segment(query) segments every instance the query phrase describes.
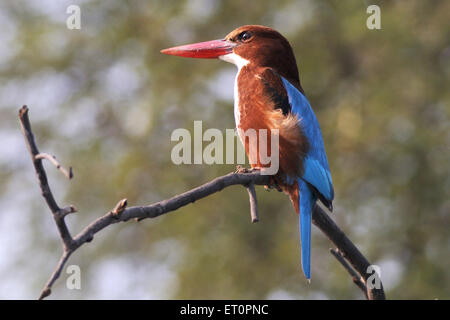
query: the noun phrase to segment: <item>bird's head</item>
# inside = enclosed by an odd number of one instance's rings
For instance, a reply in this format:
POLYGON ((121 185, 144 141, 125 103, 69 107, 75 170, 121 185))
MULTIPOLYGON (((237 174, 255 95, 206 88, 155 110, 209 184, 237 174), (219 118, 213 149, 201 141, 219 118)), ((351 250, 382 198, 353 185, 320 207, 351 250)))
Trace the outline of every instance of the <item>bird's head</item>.
POLYGON ((160 51, 165 54, 194 58, 204 58, 208 59, 217 58, 235 64, 239 69, 246 65, 251 65, 257 67, 269 67, 273 69, 281 75, 290 80, 294 85, 299 84, 299 79, 296 61, 291 47, 288 41, 278 32, 268 27, 256 25, 245 25, 234 30, 223 39, 209 41, 179 46, 162 50, 160 51))

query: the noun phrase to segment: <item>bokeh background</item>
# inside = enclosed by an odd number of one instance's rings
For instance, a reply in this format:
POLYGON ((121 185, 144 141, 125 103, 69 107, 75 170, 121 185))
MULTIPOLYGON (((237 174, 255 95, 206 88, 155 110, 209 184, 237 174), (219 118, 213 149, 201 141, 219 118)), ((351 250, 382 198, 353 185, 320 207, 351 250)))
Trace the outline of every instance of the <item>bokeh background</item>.
MULTIPOLYGON (((235 165, 174 165, 170 159, 172 131, 177 128, 193 129, 193 120, 203 120, 203 128, 233 128, 233 82, 237 68, 221 61, 185 59, 161 55, 158 50, 175 45, 220 38, 242 24, 263 24, 277 29, 287 37, 295 50, 302 84, 321 123, 336 191, 334 219, 373 264, 380 265, 388 299, 450 299, 450 177, 449 173, 450 153, 450 46, 449 1, 244 1, 194 0, 188 1, 2 0, 0 6, 0 299, 36 298, 60 256, 61 245, 50 213, 41 196, 16 116, 23 103, 29 106, 31 120, 41 151, 52 153, 64 164, 74 166, 75 179, 68 181, 55 169, 46 163, 51 185, 60 205, 74 204, 80 212, 67 218, 72 234, 112 208, 118 200, 127 197, 130 205, 143 205, 164 199, 234 170, 235 165), (367 5, 378 4, 381 9, 381 31, 366 28, 367 5), (68 30, 66 8, 73 3, 81 6, 81 30, 68 30)), ((80 248, 67 263, 81 266, 82 290, 67 290, 65 272, 55 285, 51 299, 162 299, 181 298, 204 299, 360 299, 364 298, 340 264, 329 253, 330 242, 313 227, 312 282, 309 286, 301 273, 298 220, 285 194, 258 189, 261 223, 250 225, 247 191, 235 186, 162 217, 138 223, 130 222, 112 226, 98 234, 93 242, 80 248)))

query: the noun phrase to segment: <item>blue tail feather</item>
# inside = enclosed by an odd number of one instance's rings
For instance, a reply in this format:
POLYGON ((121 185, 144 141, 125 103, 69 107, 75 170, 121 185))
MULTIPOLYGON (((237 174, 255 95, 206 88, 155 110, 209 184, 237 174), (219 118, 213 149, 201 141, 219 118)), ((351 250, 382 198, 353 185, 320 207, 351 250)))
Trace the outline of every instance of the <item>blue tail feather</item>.
POLYGON ((312 210, 315 203, 317 199, 307 184, 303 179, 298 179, 299 191, 299 204, 300 212, 299 212, 301 243, 301 248, 302 266, 306 279, 311 279, 310 270, 310 262, 311 240, 311 228, 312 210))

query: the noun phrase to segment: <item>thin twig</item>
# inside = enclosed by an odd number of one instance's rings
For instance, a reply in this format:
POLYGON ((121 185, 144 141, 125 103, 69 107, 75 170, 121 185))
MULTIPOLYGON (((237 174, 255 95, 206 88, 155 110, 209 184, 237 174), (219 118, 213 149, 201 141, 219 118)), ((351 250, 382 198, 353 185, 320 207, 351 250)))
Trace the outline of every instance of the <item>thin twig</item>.
MULTIPOLYGON (((46 174, 42 164, 42 158, 36 157, 39 153, 31 128, 28 117, 28 108, 25 106, 20 109, 19 116, 23 132, 34 166, 39 184, 44 198, 53 214, 54 219, 63 243, 63 253, 54 271, 41 292, 39 299, 42 299, 50 295, 52 286, 59 277, 70 255, 85 243, 92 241, 96 233, 113 224, 120 222, 125 222, 131 219, 141 220, 149 218, 154 218, 172 211, 206 197, 227 187, 235 185, 244 185, 249 191, 252 219, 258 216, 256 197, 254 190, 254 185, 270 185, 270 176, 261 175, 259 171, 247 172, 235 172, 215 179, 203 185, 171 198, 146 206, 127 207, 127 199, 118 202, 114 209, 94 221, 86 227, 73 238, 71 236, 64 221, 65 215, 77 211, 72 205, 62 209, 58 206, 49 187, 46 174)), ((369 276, 366 272, 367 268, 370 264, 362 254, 333 221, 320 207, 316 205, 313 212, 313 222, 336 246, 339 250, 340 262, 348 260, 355 271, 366 281, 369 276)), ((384 292, 382 288, 368 290, 368 299, 385 299, 384 292)))
POLYGON ((56 159, 56 157, 47 153, 40 153, 35 156, 35 159, 46 159, 51 163, 69 179, 69 180, 73 178, 73 172, 72 167, 69 167, 69 170, 66 170, 56 159))
POLYGON ((254 223, 258 222, 259 220, 259 216, 257 202, 256 193, 254 185, 254 183, 250 183, 247 187, 247 189, 249 196, 250 208, 251 218, 251 222, 254 223))
POLYGON ((357 273, 349 264, 338 249, 334 249, 330 248, 330 252, 343 266, 348 272, 352 278, 353 281, 363 292, 367 299, 368 297, 367 292, 367 288, 365 284, 361 278, 357 273))
MULTIPOLYGON (((368 267, 371 265, 367 259, 328 215, 323 210, 319 205, 315 205, 312 218, 314 224, 328 237, 339 250, 341 254, 350 264, 359 275, 363 278, 365 283, 366 283, 371 274, 367 273, 368 267)), ((380 288, 372 288, 367 291, 369 301, 370 300, 386 300, 383 287, 380 281, 380 288)))
POLYGON ((68 259, 73 252, 75 250, 65 250, 62 255, 54 271, 45 285, 40 294, 37 300, 41 300, 50 295, 52 286, 54 283, 59 277, 68 259))

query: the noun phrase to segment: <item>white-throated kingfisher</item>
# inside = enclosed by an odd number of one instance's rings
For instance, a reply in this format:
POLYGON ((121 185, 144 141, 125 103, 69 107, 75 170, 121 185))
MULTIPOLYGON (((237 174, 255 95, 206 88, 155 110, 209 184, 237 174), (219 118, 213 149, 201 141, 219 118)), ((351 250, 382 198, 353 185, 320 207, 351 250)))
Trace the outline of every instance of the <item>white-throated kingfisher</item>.
MULTIPOLYGON (((238 69, 234 90, 234 112, 237 129, 244 130, 253 129, 257 131, 261 129, 272 130, 277 129, 279 136, 279 169, 277 174, 273 176, 275 183, 289 196, 296 211, 300 217, 301 251, 303 272, 309 281, 311 277, 310 269, 311 226, 312 212, 318 198, 331 211, 334 194, 331 176, 319 123, 301 86, 295 57, 288 41, 278 32, 268 27, 255 25, 246 25, 236 29, 222 39, 180 46, 160 51, 165 54, 195 58, 217 58, 235 64, 238 69)), ((241 138, 248 156, 249 154, 249 141, 241 138)), ((257 162, 252 167, 260 168, 264 165, 257 162)))

